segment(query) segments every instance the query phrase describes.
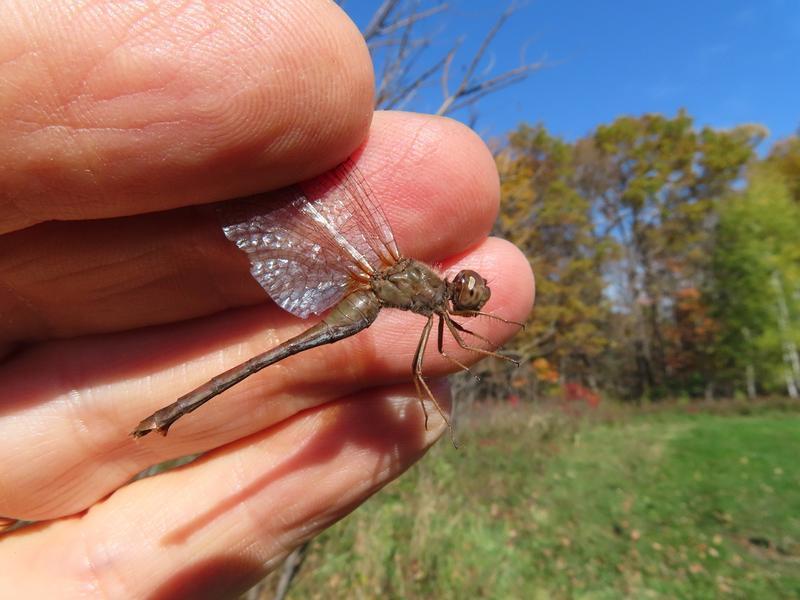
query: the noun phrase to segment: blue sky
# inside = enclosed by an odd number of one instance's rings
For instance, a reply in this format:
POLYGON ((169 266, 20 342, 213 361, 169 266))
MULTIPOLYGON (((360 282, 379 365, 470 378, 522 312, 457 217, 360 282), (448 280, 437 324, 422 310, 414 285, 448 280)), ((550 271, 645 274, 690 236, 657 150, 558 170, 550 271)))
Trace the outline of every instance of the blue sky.
MULTIPOLYGON (((528 80, 481 100, 476 129, 486 137, 502 135, 522 122, 542 123, 552 132, 572 140, 621 115, 655 112, 671 115, 684 106, 700 125, 727 127, 743 123, 761 123, 772 133, 769 142, 796 132, 800 126, 800 0, 708 0, 660 2, 649 1, 541 0, 522 6, 492 45, 493 74, 519 65, 523 46, 528 60, 546 59, 551 65, 531 75, 528 80)), ((506 3, 453 0, 449 13, 432 18, 428 26, 438 33, 430 56, 440 56, 458 36, 465 36, 461 59, 466 60, 506 3)), ((343 7, 362 27, 378 1, 350 0, 343 7)), ((442 99, 438 82, 419 95, 412 108, 432 111, 442 99)))

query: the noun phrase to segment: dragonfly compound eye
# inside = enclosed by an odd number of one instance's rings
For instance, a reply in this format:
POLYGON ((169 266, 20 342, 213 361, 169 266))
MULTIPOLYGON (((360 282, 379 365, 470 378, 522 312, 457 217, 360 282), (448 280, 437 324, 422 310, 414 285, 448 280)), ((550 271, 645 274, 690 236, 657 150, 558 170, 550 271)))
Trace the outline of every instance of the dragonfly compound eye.
POLYGON ((479 311, 486 303, 490 297, 490 290, 485 279, 473 270, 463 270, 458 273, 453 281, 453 288, 452 301, 455 310, 466 310, 479 311))

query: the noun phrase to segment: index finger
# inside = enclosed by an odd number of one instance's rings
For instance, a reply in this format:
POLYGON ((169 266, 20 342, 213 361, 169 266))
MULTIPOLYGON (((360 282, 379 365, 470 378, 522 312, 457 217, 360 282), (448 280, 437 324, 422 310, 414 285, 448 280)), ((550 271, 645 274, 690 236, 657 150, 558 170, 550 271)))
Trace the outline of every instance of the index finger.
POLYGON ((53 10, 53 4, 10 2, 0 7, 0 211, 0 234, 49 220, 93 219, 142 213, 213 201, 271 189, 321 173, 346 158, 365 138, 372 114, 372 66, 364 41, 357 29, 334 3, 322 0, 275 0, 266 4, 255 0, 234 3, 160 2, 155 5, 94 0, 78 10, 53 10))

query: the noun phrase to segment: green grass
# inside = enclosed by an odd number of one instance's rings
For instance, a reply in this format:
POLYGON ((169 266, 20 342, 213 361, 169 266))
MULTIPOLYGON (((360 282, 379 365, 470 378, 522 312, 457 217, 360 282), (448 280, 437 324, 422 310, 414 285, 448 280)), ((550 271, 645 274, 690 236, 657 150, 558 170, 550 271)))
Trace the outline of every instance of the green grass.
POLYGON ((313 542, 310 553, 290 595, 294 598, 492 598, 745 597, 800 597, 800 414, 785 411, 748 415, 687 414, 678 408, 644 414, 623 413, 606 422, 582 423, 554 414, 539 416, 536 411, 502 409, 480 415, 461 427, 461 450, 441 442, 429 457, 355 513, 313 542))

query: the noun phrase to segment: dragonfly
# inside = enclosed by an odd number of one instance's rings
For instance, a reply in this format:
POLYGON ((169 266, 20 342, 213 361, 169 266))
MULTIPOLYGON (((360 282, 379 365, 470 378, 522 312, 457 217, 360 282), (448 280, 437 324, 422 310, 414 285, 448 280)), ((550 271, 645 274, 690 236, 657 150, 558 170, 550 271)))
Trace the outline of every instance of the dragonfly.
POLYGON ((427 317, 412 362, 413 379, 428 428, 428 413, 424 400, 429 399, 453 434, 449 419, 423 377, 423 359, 434 322, 438 318, 437 351, 457 367, 469 371, 468 367, 443 350, 445 327, 461 348, 486 356, 492 356, 518 364, 513 357, 466 343, 463 333, 489 343, 487 339, 462 326, 454 317, 487 316, 514 325, 522 325, 481 310, 492 295, 486 279, 471 269, 461 270, 450 281, 426 263, 402 256, 388 221, 366 180, 350 158, 324 176, 278 191, 278 202, 266 202, 263 194, 225 203, 221 211, 223 235, 248 256, 252 276, 279 307, 302 319, 324 314, 322 319, 300 334, 220 374, 142 420, 131 434, 136 439, 155 431, 164 435, 179 418, 193 411, 217 395, 268 366, 303 351, 350 337, 370 326, 384 307, 409 311, 427 317))

